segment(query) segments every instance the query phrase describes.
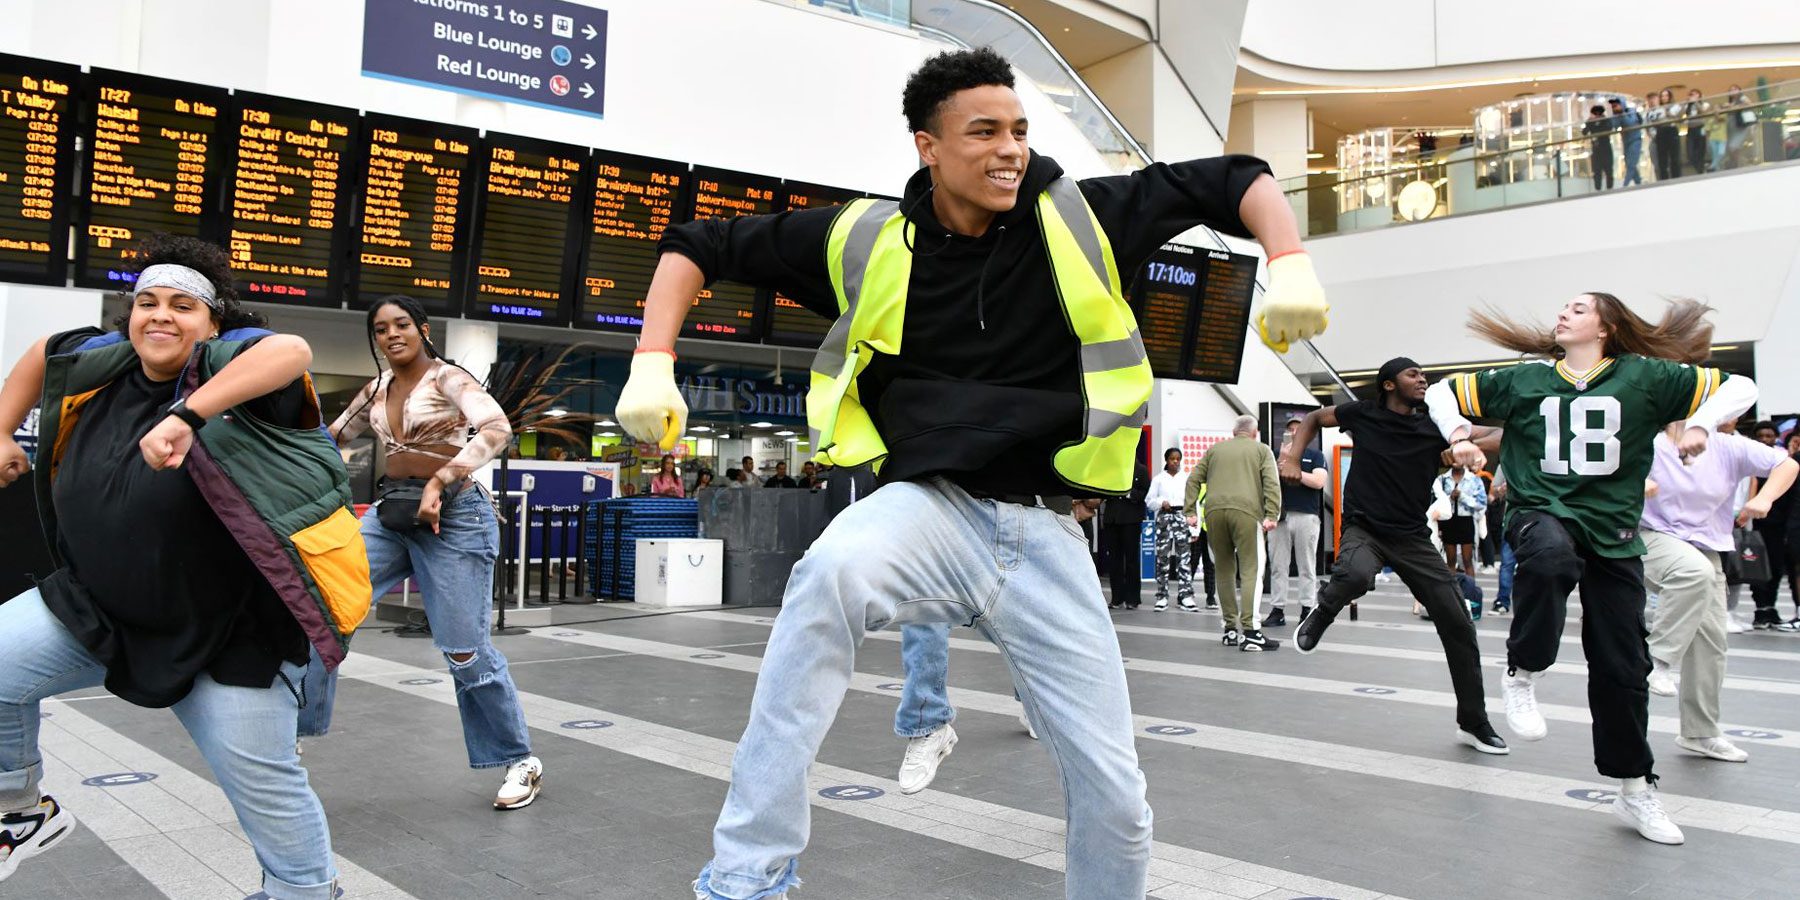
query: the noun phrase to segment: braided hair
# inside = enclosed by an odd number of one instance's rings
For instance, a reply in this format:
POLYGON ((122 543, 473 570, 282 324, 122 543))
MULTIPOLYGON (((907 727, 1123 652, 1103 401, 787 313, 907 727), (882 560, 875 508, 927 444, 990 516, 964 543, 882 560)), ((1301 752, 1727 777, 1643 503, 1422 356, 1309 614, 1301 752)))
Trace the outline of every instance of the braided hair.
POLYGON ((455 361, 444 356, 430 339, 426 331, 429 324, 429 317, 422 304, 416 299, 404 294, 392 294, 380 298, 371 305, 366 315, 366 336, 371 354, 376 363, 377 375, 380 374, 382 357, 376 346, 374 329, 376 317, 382 309, 389 305, 398 306, 413 322, 420 333, 422 345, 429 358, 442 360, 449 365, 457 365, 455 361))

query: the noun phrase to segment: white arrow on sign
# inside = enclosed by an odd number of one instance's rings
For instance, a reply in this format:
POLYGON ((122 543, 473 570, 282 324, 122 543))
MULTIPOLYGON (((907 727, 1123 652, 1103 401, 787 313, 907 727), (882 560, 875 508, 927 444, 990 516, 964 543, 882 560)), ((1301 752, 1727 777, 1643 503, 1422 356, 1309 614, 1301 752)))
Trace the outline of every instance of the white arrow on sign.
POLYGON ((586 39, 591 40, 597 36, 597 30, 590 24, 583 24, 583 31, 586 39))
POLYGON ((581 58, 584 68, 591 69, 598 63, 590 54, 584 53, 583 57, 581 58))
POLYGON ((590 98, 594 95, 595 91, 589 84, 584 82, 581 87, 580 90, 584 98, 590 98))

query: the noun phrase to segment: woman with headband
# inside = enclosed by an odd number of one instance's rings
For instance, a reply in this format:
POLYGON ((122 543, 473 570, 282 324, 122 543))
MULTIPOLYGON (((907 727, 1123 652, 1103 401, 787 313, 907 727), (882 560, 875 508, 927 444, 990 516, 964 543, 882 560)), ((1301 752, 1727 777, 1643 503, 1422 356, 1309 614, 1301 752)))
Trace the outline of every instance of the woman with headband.
MULTIPOLYGON (((362 534, 367 547, 375 599, 409 577, 418 579, 436 648, 444 654, 454 680, 470 767, 507 769, 493 805, 497 809, 519 809, 531 804, 538 794, 543 766, 531 751, 530 736, 506 658, 490 642, 492 591, 499 530, 491 499, 469 474, 506 451, 512 440, 506 414, 473 376, 437 351, 424 308, 412 297, 392 295, 378 299, 368 313, 368 337, 380 371, 329 429, 341 444, 372 428, 385 453, 385 473, 375 505, 362 518, 362 534)), ((323 735, 330 725, 336 681, 317 670, 309 672, 309 686, 319 699, 301 718, 301 736, 323 735)))
POLYGON ((39 703, 47 697, 99 685, 136 706, 172 709, 212 769, 264 871, 262 891, 275 900, 326 900, 335 896, 336 878, 326 817, 295 751, 293 738, 310 648, 334 667, 367 607, 367 566, 341 458, 318 428, 321 416, 306 371, 312 351, 300 337, 261 332, 262 319, 238 306, 225 250, 193 239, 155 235, 142 243, 129 311, 116 320, 118 335, 87 328, 42 339, 25 353, 0 391, 0 486, 32 475, 56 571, 0 607, 0 880, 72 832, 74 815, 40 790, 39 703), (31 407, 41 403, 41 440, 33 463, 11 437, 31 407))

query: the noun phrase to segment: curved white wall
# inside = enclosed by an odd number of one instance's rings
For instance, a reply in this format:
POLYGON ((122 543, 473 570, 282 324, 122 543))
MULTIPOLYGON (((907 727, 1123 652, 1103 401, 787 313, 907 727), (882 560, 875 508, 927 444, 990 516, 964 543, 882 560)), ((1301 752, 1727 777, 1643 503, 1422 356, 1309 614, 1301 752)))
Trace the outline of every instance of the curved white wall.
POLYGON ((1462 0, 1389 0, 1375 10, 1365 5, 1297 0, 1256 0, 1248 5, 1241 47, 1277 62, 1316 69, 1379 71, 1417 69, 1516 60, 1547 59, 1609 53, 1630 53, 1720 47, 1749 47, 1800 42, 1800 4, 1790 0, 1724 0, 1699 6, 1685 0, 1639 0, 1625 5, 1609 0, 1512 0, 1503 4, 1462 0))

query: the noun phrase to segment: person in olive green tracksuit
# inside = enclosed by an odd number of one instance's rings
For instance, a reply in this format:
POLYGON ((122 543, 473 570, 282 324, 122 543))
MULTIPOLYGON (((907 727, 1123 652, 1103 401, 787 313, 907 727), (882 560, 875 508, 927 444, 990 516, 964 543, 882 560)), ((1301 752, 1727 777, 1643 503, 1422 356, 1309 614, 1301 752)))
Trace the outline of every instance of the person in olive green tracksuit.
POLYGON ((1273 528, 1281 513, 1281 490, 1272 450, 1260 441, 1254 417, 1241 415, 1234 423, 1232 438, 1212 446, 1193 468, 1187 483, 1185 512, 1193 516, 1202 488, 1206 493, 1206 534, 1219 574, 1218 590, 1225 627, 1223 643, 1247 651, 1274 650, 1279 643, 1265 638, 1257 627, 1256 611, 1261 582, 1262 535, 1273 528))

